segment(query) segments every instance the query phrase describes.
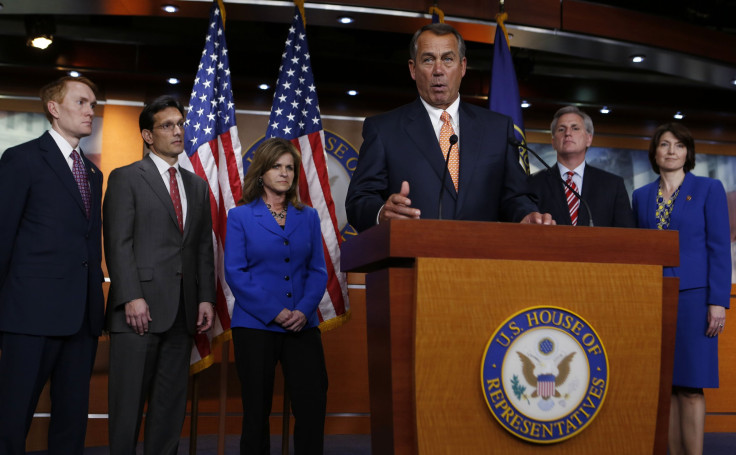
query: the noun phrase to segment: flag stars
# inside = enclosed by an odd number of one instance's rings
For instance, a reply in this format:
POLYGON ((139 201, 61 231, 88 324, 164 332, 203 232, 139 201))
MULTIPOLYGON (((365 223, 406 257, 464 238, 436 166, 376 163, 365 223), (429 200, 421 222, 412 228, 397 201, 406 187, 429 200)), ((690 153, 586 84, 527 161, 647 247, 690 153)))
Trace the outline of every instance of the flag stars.
POLYGON ((296 64, 298 63, 298 59, 296 56, 291 59, 292 63, 296 64))
POLYGON ((290 134, 291 132, 291 128, 287 126, 288 127, 283 128, 284 135, 285 134, 290 134))
POLYGON ((212 129, 213 128, 206 127, 208 128, 204 128, 203 130, 206 135, 209 135, 211 133, 212 129))
POLYGON ((310 92, 315 92, 316 88, 312 83, 308 88, 309 88, 310 92))
POLYGON ((279 98, 280 102, 285 102, 287 101, 287 97, 286 96, 282 94, 279 98))
POLYGON ((208 80, 204 82, 203 85, 204 88, 209 88, 211 84, 211 82, 212 81, 208 80))
POLYGON ((312 99, 308 97, 306 98, 305 99, 305 103, 311 105, 312 101, 312 99))
POLYGON ((274 122, 271 124, 271 128, 273 129, 277 129, 279 125, 279 123, 278 122, 274 122))
POLYGON ((215 115, 211 113, 210 112, 207 116, 207 117, 209 121, 210 122, 214 121, 215 117, 215 115))
POLYGON ((287 117, 289 122, 290 122, 294 121, 295 117, 293 113, 292 115, 291 112, 287 117))
POLYGON ((292 69, 291 69, 287 71, 287 73, 289 77, 293 77, 295 73, 296 72, 292 69))
POLYGON ((200 102, 205 102, 207 99, 207 97, 204 93, 203 95, 198 98, 202 101, 200 102))
POLYGON ((224 103, 225 101, 225 97, 221 95, 218 99, 219 103, 224 103))
POLYGON ((214 74, 214 68, 210 67, 206 69, 208 75, 210 75, 214 74))
POLYGON ((283 110, 284 109, 278 108, 274 111, 276 115, 276 116, 280 116, 282 114, 283 110))
POLYGON ((298 103, 296 100, 291 103, 291 104, 294 109, 296 109, 298 107, 298 103))
POLYGON ((284 82, 282 85, 283 88, 285 89, 289 89, 291 88, 291 84, 288 82, 284 82))

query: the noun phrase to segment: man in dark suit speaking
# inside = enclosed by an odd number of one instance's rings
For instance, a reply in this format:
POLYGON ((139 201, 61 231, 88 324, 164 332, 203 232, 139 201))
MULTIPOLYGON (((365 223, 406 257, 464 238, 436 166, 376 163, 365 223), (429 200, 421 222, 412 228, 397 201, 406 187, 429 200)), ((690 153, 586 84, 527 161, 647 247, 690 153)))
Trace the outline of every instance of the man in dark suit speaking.
POLYGON ((460 101, 459 88, 466 69, 465 44, 460 34, 448 24, 428 24, 416 32, 410 44, 409 70, 419 93, 419 99, 390 112, 366 119, 363 129, 363 139, 358 162, 347 193, 346 206, 348 220, 359 232, 391 218, 439 218, 445 219, 522 222, 544 224, 554 223, 549 215, 542 215, 529 197, 525 176, 518 162, 518 150, 507 141, 513 136, 513 123, 509 117, 460 101), (460 139, 451 149, 452 135, 460 139), (449 166, 444 165, 449 150, 449 166))
POLYGON ((109 433, 111 454, 134 454, 140 428, 144 401, 148 399, 144 440, 145 454, 176 455, 185 413, 189 363, 193 333, 208 331, 214 320, 215 284, 209 188, 205 180, 178 166, 178 157, 184 147, 184 110, 176 99, 163 95, 144 107, 139 119, 141 135, 150 153, 140 161, 115 170, 110 176, 103 206, 105 251, 111 282, 107 306, 107 322, 111 338, 109 382, 109 433))
POLYGON ((628 195, 622 178, 585 163, 585 156, 593 138, 593 121, 587 114, 575 106, 566 106, 556 111, 551 126, 552 142, 557 155, 557 164, 550 169, 537 172, 529 178, 529 184, 536 197, 539 208, 544 211, 550 213, 559 225, 589 225, 589 215, 586 209, 577 198, 561 181, 564 180, 577 191, 589 205, 595 226, 608 227, 635 227, 634 219, 628 195))
POLYGON ((103 175, 85 156, 79 147, 80 139, 91 134, 97 87, 86 78, 63 77, 41 89, 41 99, 52 128, 38 138, 7 150, 0 160, 0 351, 0 455, 25 454, 25 441, 41 391, 49 377, 52 407, 48 433, 48 453, 62 455, 83 454, 88 413, 89 385, 99 336, 103 325, 104 300, 102 288, 100 207, 103 175))

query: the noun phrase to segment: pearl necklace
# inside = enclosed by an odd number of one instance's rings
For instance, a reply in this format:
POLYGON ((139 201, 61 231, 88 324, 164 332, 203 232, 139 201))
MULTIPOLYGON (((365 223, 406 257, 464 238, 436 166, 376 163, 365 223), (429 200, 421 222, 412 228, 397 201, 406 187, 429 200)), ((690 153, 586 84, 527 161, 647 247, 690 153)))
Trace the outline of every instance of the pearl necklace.
POLYGON ((277 212, 273 211, 270 204, 266 203, 267 207, 274 218, 278 222, 285 219, 287 212, 287 206, 284 207, 281 211, 277 213, 277 212))

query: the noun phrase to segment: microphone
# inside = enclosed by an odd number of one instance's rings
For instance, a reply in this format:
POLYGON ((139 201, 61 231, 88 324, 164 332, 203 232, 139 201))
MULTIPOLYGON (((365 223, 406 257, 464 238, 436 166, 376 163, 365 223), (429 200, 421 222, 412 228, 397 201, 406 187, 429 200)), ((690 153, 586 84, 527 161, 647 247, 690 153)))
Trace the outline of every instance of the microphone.
POLYGON ((449 138, 449 146, 447 156, 445 162, 444 170, 440 184, 439 200, 438 205, 438 219, 441 220, 442 218, 442 199, 444 191, 444 182, 446 178, 448 171, 448 165, 451 153, 452 148, 458 141, 458 136, 454 134, 449 138))
MULTIPOLYGON (((574 189, 557 173, 557 175, 564 186, 570 190, 581 202, 585 208, 588 214, 589 218, 589 226, 592 227, 594 226, 592 213, 590 208, 586 200, 574 189)), ((508 141, 511 145, 522 148, 526 150, 531 153, 539 161, 543 164, 548 171, 552 171, 552 168, 533 150, 515 138, 509 138, 508 141)))

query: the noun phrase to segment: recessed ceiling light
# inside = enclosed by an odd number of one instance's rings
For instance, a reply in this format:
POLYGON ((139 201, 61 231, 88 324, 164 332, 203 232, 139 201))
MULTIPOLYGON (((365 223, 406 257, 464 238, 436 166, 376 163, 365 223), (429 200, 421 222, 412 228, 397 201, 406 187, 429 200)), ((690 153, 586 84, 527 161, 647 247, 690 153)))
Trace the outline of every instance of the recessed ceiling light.
POLYGON ((646 57, 646 56, 642 54, 638 54, 636 55, 632 55, 630 58, 632 63, 641 63, 645 61, 646 57))
POLYGON ((264 91, 269 89, 271 87, 268 84, 264 83, 263 83, 258 86, 259 89, 264 91))
POLYGON ((524 109, 528 108, 532 105, 526 100, 522 100, 521 103, 521 107, 524 109))
POLYGON ((736 85, 736 79, 735 77, 732 81, 731 79, 731 84, 734 85, 736 85))
POLYGON ((680 120, 684 118, 684 115, 679 111, 678 110, 674 116, 675 119, 680 120))
POLYGON ((346 93, 350 96, 354 96, 358 95, 359 92, 355 90, 348 90, 346 93))
POLYGON ((600 113, 602 114, 606 114, 610 113, 610 109, 606 106, 604 106, 600 109, 600 113))
POLYGON ((73 70, 69 70, 67 74, 72 77, 80 77, 81 75, 81 73, 77 71, 73 70))
POLYGON ((167 82, 172 85, 176 85, 180 83, 180 81, 178 78, 172 77, 167 79, 167 82))
POLYGON ((179 7, 175 5, 170 4, 166 4, 161 7, 161 9, 164 11, 168 13, 175 13, 179 11, 179 7))
POLYGON ((338 22, 342 24, 350 24, 354 22, 354 18, 349 16, 341 16, 337 18, 338 22))
POLYGON ((39 37, 32 38, 29 42, 31 46, 42 50, 48 48, 52 43, 52 37, 42 36, 37 36, 39 37))

